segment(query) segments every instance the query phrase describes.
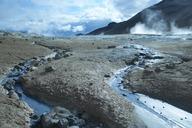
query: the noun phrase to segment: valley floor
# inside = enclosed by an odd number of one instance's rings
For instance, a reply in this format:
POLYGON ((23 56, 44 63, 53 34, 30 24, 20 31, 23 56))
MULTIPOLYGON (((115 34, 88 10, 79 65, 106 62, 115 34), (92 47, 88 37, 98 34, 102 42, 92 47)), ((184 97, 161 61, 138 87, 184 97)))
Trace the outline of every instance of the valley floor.
MULTIPOLYGON (((30 58, 44 56, 53 52, 62 53, 62 55, 59 54, 54 60, 51 58, 47 58, 47 63, 38 65, 37 69, 30 71, 20 79, 20 81, 26 93, 31 96, 52 106, 61 106, 70 110, 88 114, 90 119, 93 119, 105 125, 99 127, 122 128, 134 128, 145 127, 145 125, 137 116, 134 109, 134 106, 123 97, 117 94, 106 82, 110 77, 114 75, 114 72, 129 65, 133 65, 140 55, 141 54, 138 50, 137 45, 157 50, 166 55, 162 62, 144 67, 144 71, 139 69, 129 73, 122 81, 127 89, 150 96, 150 97, 162 100, 185 110, 191 113, 192 81, 191 67, 192 59, 192 41, 190 40, 179 38, 150 37, 146 36, 147 38, 136 35, 103 36, 63 38, 33 37, 23 37, 16 35, 2 35, 0 37, 0 75, 3 77, 5 73, 9 71, 9 69, 30 58)), ((0 116, 0 127, 5 128, 10 127, 29 127, 29 118, 32 111, 27 105, 23 105, 19 99, 15 98, 10 98, 7 94, 6 90, 1 85, 0 94, 0 110, 4 110, 0 116), (6 125, 11 119, 9 126, 6 125), (10 118, 9 113, 13 114, 10 118)))

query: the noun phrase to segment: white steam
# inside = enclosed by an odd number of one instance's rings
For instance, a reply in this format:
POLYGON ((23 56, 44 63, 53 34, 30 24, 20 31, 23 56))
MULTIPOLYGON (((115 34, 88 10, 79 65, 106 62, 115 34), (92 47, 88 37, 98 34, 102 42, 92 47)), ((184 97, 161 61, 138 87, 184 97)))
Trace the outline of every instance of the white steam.
POLYGON ((171 34, 176 34, 180 35, 184 34, 184 35, 188 34, 192 34, 192 28, 191 27, 189 28, 179 28, 174 24, 176 23, 172 23, 171 26, 171 34))
POLYGON ((130 30, 131 34, 151 34, 156 35, 160 35, 163 33, 160 31, 156 31, 158 30, 151 29, 144 24, 140 23, 137 24, 130 30))
POLYGON ((144 20, 145 19, 144 23, 138 22, 135 26, 130 29, 130 33, 133 34, 151 34, 155 35, 170 34, 192 34, 192 28, 179 28, 176 26, 174 21, 171 22, 169 26, 168 24, 163 17, 161 11, 158 11, 146 10, 143 16, 144 20))

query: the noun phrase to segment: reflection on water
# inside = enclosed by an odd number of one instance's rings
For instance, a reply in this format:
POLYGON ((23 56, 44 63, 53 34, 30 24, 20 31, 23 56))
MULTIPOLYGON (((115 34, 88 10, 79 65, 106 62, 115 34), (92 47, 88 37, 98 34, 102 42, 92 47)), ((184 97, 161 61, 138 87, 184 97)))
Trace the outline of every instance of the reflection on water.
POLYGON ((36 114, 41 115, 44 113, 49 112, 50 112, 51 108, 51 107, 46 104, 41 102, 36 99, 26 95, 23 91, 23 90, 20 84, 16 84, 15 87, 16 92, 20 93, 18 94, 22 94, 22 95, 21 99, 27 103, 34 111, 36 114))

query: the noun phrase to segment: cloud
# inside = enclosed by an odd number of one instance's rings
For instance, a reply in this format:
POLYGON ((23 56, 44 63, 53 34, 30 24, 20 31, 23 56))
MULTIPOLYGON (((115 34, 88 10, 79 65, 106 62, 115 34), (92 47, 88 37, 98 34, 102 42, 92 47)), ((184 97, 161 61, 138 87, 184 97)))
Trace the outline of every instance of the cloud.
POLYGON ((128 0, 130 1, 124 0, 112 0, 112 2, 115 8, 121 12, 124 16, 125 17, 129 18, 131 17, 140 11, 141 11, 146 8, 155 4, 161 1, 162 0, 128 0))
POLYGON ((67 31, 71 31, 72 27, 70 24, 69 25, 61 26, 63 27, 59 28, 60 30, 67 31))
MULTIPOLYGON (((53 33, 60 32, 71 31, 71 33, 82 31, 86 33, 88 29, 87 27, 89 23, 97 21, 98 22, 103 21, 104 23, 112 21, 119 22, 126 20, 139 11, 150 5, 161 0, 128 0, 130 1, 124 0, 0 0, 0 29, 6 30, 21 31, 25 31, 31 33, 46 34, 44 33, 53 31, 53 33)), ((96 27, 102 27, 101 25, 96 27)), ((95 27, 91 29, 96 29, 95 27)))
POLYGON ((72 30, 74 32, 80 32, 84 30, 84 26, 80 25, 78 26, 74 26, 72 30))

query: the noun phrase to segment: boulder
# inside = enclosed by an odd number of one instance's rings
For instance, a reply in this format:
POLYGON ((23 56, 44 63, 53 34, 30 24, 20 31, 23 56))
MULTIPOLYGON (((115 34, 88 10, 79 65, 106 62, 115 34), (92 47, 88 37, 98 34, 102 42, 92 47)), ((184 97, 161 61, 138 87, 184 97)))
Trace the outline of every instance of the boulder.
POLYGON ((104 77, 106 78, 110 78, 110 75, 109 74, 105 74, 104 77))
POLYGON ((10 79, 6 81, 3 85, 6 90, 11 91, 9 90, 14 90, 15 81, 12 79, 10 79))
POLYGON ((9 98, 18 99, 20 99, 16 92, 14 90, 10 90, 8 93, 9 98))
POLYGON ((56 60, 58 60, 62 58, 63 57, 62 54, 58 53, 57 53, 54 58, 56 60))
POLYGON ((56 69, 52 66, 47 66, 46 68, 45 66, 45 71, 46 73, 54 71, 56 69))
POLYGON ((56 107, 49 113, 45 114, 44 113, 41 117, 40 121, 43 128, 54 128, 52 127, 59 128, 68 128, 70 126, 81 126, 85 125, 85 121, 81 119, 80 119, 73 114, 68 110, 64 108, 60 107, 56 107))
POLYGON ((173 63, 168 63, 167 65, 166 63, 166 68, 169 69, 173 69, 177 66, 173 63))
POLYGON ((109 46, 107 48, 109 49, 113 49, 117 47, 114 45, 109 46))

